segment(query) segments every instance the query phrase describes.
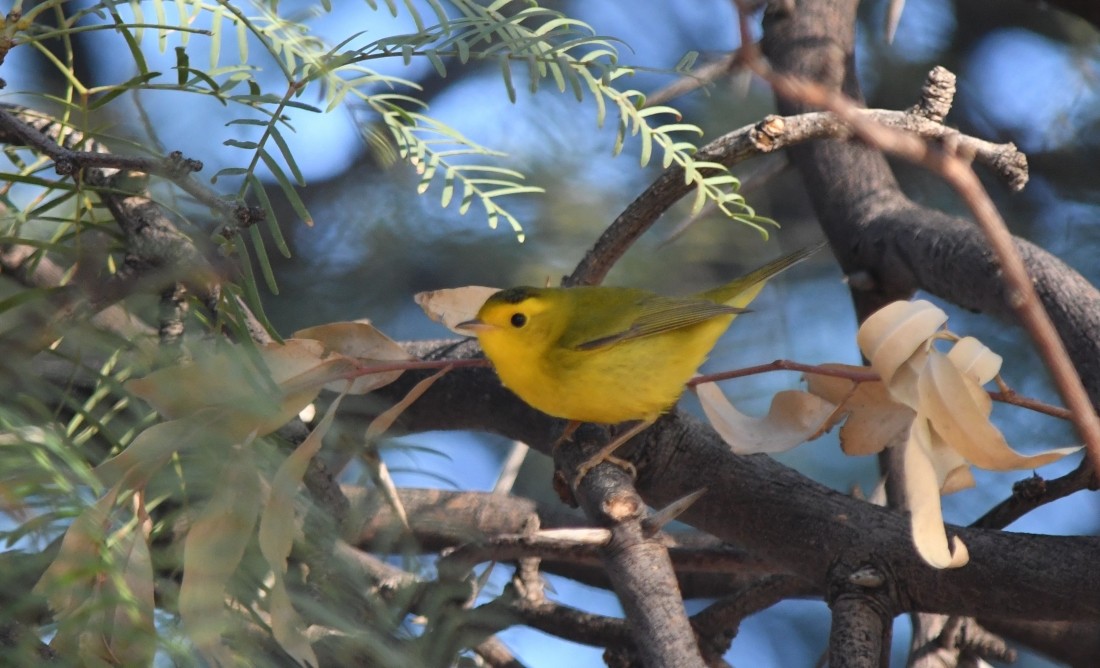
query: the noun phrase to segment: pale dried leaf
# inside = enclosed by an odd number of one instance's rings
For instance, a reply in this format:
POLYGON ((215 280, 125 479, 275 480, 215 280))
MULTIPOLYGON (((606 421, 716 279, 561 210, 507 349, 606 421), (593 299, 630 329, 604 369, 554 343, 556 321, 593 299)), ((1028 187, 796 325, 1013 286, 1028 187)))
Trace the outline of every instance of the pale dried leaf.
POLYGON ((900 301, 892 302, 870 316, 862 325, 857 336, 857 341, 862 352, 871 361, 871 365, 887 385, 892 385, 894 375, 911 356, 929 346, 929 340, 947 320, 947 314, 926 300, 918 300, 913 302, 900 301))
MULTIPOLYGON (((933 427, 929 426, 929 439, 926 454, 935 473, 941 496, 974 486, 975 482, 971 473, 969 462, 964 458, 946 442, 942 438, 933 427)), ((918 419, 927 420, 926 415, 920 415, 918 419)))
POLYGON ((110 512, 116 501, 120 488, 116 484, 94 504, 88 507, 72 521, 66 531, 56 556, 34 587, 34 592, 45 597, 50 608, 60 617, 71 615, 91 597, 94 581, 102 564, 102 551, 106 537, 106 529, 110 512))
POLYGON ((284 650, 300 665, 316 667, 320 664, 308 638, 303 631, 304 623, 293 607, 282 576, 276 576, 276 585, 269 594, 269 610, 271 617, 272 632, 276 640, 284 650))
POLYGON ((1003 360, 1001 356, 996 354, 974 337, 963 337, 956 342, 947 354, 952 363, 967 375, 976 380, 979 386, 989 382, 999 373, 1003 360))
POLYGON ((439 322, 457 334, 468 336, 469 332, 455 329, 455 325, 475 318, 481 307, 489 297, 500 289, 481 286, 467 286, 459 288, 422 292, 415 295, 414 300, 432 320, 439 322))
POLYGON ((225 663, 231 656, 221 640, 221 634, 229 628, 229 621, 225 611, 226 588, 230 579, 237 569, 252 534, 260 508, 260 485, 249 447, 234 448, 236 454, 227 463, 212 495, 193 522, 185 541, 183 575, 179 593, 179 612, 184 629, 198 650, 210 660, 225 663))
MULTIPOLYGON (((400 345, 366 322, 335 322, 300 330, 294 333, 295 339, 311 339, 321 342, 328 351, 356 359, 362 364, 373 362, 386 362, 405 361, 413 358, 400 345)), ((352 394, 364 394, 395 381, 403 371, 392 371, 375 374, 362 375, 355 379, 350 389, 346 389, 345 383, 338 381, 326 385, 326 389, 336 392, 345 392, 352 394)))
POLYGON ((919 382, 922 412, 926 412, 934 430, 953 449, 969 462, 981 468, 999 471, 1040 467, 1081 449, 1076 447, 1055 449, 1031 456, 1022 455, 1010 448, 999 430, 990 422, 991 400, 972 378, 963 373, 944 356, 935 355, 930 358, 927 372, 919 382))
POLYGON ((324 437, 331 427, 338 407, 346 394, 340 394, 331 404, 320 421, 303 442, 281 464, 272 481, 270 493, 260 518, 258 541, 263 555, 272 569, 275 576, 269 595, 269 609, 273 634, 280 646, 301 665, 319 666, 317 658, 302 630, 304 625, 292 604, 285 583, 286 564, 298 526, 294 511, 294 498, 310 461, 321 448, 324 437))
MULTIPOLYGON (((79 665, 83 668, 116 668, 119 664, 108 659, 109 651, 105 644, 104 638, 99 632, 85 630, 80 632, 77 641, 78 648, 76 652, 79 658, 79 665)), ((61 643, 55 638, 51 643, 51 648, 56 652, 66 645, 61 643)), ((87 626, 81 625, 81 629, 87 629, 87 626)))
POLYGON ((907 359, 896 369, 891 382, 887 387, 891 397, 894 401, 915 411, 920 411, 918 380, 921 375, 930 356, 941 354, 930 346, 920 349, 907 359))
POLYGON ((260 349, 259 354, 262 364, 258 368, 253 358, 238 348, 200 356, 193 362, 161 369, 141 378, 128 381, 125 388, 142 398, 167 419, 186 417, 208 408, 225 408, 241 418, 254 423, 248 430, 257 429, 261 435, 271 432, 283 425, 310 403, 325 383, 342 377, 355 368, 353 362, 335 357, 325 358, 324 347, 318 341, 295 340, 282 344, 272 343, 260 349))
POLYGON ((123 666, 151 666, 157 647, 157 635, 154 622, 154 573, 148 546, 144 533, 136 528, 131 528, 112 548, 116 566, 120 566, 120 578, 109 577, 104 580, 102 598, 111 606, 104 609, 105 624, 89 624, 91 628, 105 628, 104 640, 110 657, 123 666))
POLYGON ((291 549, 295 533, 294 499, 310 461, 320 450, 324 437, 331 427, 336 411, 345 395, 341 394, 329 407, 319 423, 293 452, 282 462, 273 479, 267 501, 260 519, 258 541, 263 555, 273 569, 279 573, 286 573, 286 561, 291 549))
MULTIPOLYGON (((365 438, 368 442, 372 442, 389 429, 399 416, 443 375, 453 368, 449 366, 441 369, 431 376, 420 381, 398 402, 375 418, 367 428, 365 438)), ((376 482, 406 530, 410 529, 407 513, 401 502, 395 485, 384 462, 376 456, 365 459, 366 464, 371 467, 376 482)))
POLYGON ((903 449, 904 487, 912 522, 912 536, 918 553, 932 567, 942 569, 961 567, 969 561, 968 549, 956 536, 949 543, 943 522, 940 498, 940 485, 933 467, 926 454, 930 446, 930 435, 926 420, 918 419, 913 422, 908 440, 899 446, 903 449))
POLYGON ((142 432, 119 454, 101 463, 95 470, 96 475, 105 486, 113 486, 125 480, 126 487, 143 487, 153 474, 165 465, 173 454, 194 445, 203 444, 209 447, 228 447, 231 443, 242 440, 249 432, 249 424, 241 422, 230 412, 222 408, 203 408, 191 416, 153 425, 142 432))
POLYGON ((197 352, 194 361, 159 369, 144 377, 127 381, 126 389, 143 399, 168 420, 192 414, 205 407, 232 405, 251 402, 257 393, 261 393, 265 382, 275 385, 319 363, 324 351, 322 344, 315 342, 304 342, 286 347, 274 343, 259 350, 268 369, 257 369, 254 359, 239 347, 197 352))
POLYGON ((767 415, 759 418, 748 416, 738 411, 727 399, 715 383, 701 383, 695 387, 705 413, 715 430, 736 454, 773 453, 785 451, 820 435, 828 418, 833 414, 835 405, 813 394, 794 390, 780 391, 773 398, 767 415))
POLYGON ((372 441, 388 430, 400 415, 421 396, 440 378, 451 370, 452 366, 446 366, 430 376, 420 381, 399 401, 375 418, 367 428, 365 437, 368 441, 372 441))
MULTIPOLYGON (((847 379, 817 374, 806 374, 807 385, 810 392, 838 405, 827 424, 828 429, 843 419, 844 423, 839 433, 841 447, 846 454, 853 456, 876 454, 906 435, 914 415, 912 410, 892 400, 884 384, 880 381, 866 381, 858 383, 847 379)), ((867 367, 847 366, 853 371, 866 371, 867 367)), ((845 365, 826 365, 835 368, 845 365)))

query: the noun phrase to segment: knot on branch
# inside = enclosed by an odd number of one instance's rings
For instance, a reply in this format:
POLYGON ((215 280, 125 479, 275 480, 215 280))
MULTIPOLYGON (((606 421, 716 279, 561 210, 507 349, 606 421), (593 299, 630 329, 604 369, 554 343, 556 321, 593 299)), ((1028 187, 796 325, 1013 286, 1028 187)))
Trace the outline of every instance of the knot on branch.
POLYGON ((185 176, 189 174, 201 171, 204 166, 201 161, 185 157, 182 152, 177 150, 170 153, 164 160, 164 166, 169 177, 174 179, 185 176))
POLYGON ((1028 478, 1015 482, 1012 487, 1012 495, 1023 500, 1032 500, 1041 498, 1046 494, 1047 490, 1046 480, 1036 474, 1034 474, 1028 478))
POLYGON ((866 606, 884 619, 891 619, 898 612, 896 584, 886 568, 865 558, 857 561, 842 558, 834 565, 830 574, 826 600, 831 607, 835 607, 840 600, 844 599, 861 601, 860 605, 866 606))
POLYGON ((942 123, 951 109, 956 91, 956 77, 952 72, 941 66, 936 66, 929 73, 921 90, 921 97, 918 103, 911 111, 916 114, 938 123, 942 123))
POLYGON ((765 153, 773 151, 779 144, 781 138, 786 130, 786 122, 784 118, 776 115, 768 115, 753 127, 750 133, 749 138, 755 148, 761 152, 765 153))
POLYGON ((58 175, 65 176, 73 175, 78 169, 76 162, 71 159, 62 157, 55 160, 54 165, 55 171, 58 175))
POLYGON ((1028 162, 1025 154, 1019 151, 1014 143, 1010 142, 1004 145, 1004 149, 995 155, 993 161, 994 168, 1007 179, 1009 187, 1015 192, 1022 190, 1028 181, 1028 162))
POLYGON ((242 205, 235 207, 233 214, 236 221, 242 230, 266 219, 266 213, 262 207, 256 206, 242 205))

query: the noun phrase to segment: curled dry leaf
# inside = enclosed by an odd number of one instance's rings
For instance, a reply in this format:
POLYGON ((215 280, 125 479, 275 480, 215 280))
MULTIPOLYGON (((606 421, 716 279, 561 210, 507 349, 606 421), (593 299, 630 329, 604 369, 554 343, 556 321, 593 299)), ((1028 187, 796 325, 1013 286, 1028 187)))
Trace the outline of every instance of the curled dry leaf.
POLYGON ((1000 431, 991 422, 992 401, 981 386, 997 375, 1003 359, 972 337, 959 338, 946 355, 933 347, 934 339, 954 336, 940 331, 948 316, 927 301, 891 303, 867 319, 857 336, 862 350, 885 383, 863 383, 868 388, 845 388, 843 383, 811 377, 811 391, 835 397, 846 392, 838 411, 850 415, 840 436, 846 452, 874 452, 888 444, 904 448, 903 467, 907 501, 913 516, 913 535, 920 555, 937 568, 952 568, 966 563, 968 556, 962 543, 950 544, 944 531, 939 496, 974 485, 970 464, 993 470, 1027 469, 1047 464, 1079 449, 1062 448, 1027 457, 1011 450, 1000 431), (857 446, 850 439, 868 439, 857 446))
POLYGON ((440 322, 450 330, 463 336, 468 336, 469 332, 455 329, 455 325, 474 318, 488 297, 496 293, 500 289, 481 286, 467 286, 465 287, 422 292, 415 295, 414 300, 432 320, 440 322))
POLYGON ((786 451, 825 432, 827 419, 834 413, 835 405, 811 393, 791 390, 779 392, 774 396, 767 415, 757 418, 743 414, 730 403, 715 383, 702 383, 694 387, 708 419, 717 432, 736 454, 771 453, 786 451))
POLYGON ((1051 463, 1080 449, 1076 447, 1055 449, 1035 455, 1025 456, 1010 448, 1003 435, 990 421, 992 401, 974 378, 960 370, 948 356, 933 355, 928 361, 925 373, 921 375, 918 384, 922 412, 926 415, 935 434, 952 450, 971 463, 984 469, 1000 471, 1035 468, 1051 463))
MULTIPOLYGON (((809 392, 837 405, 825 427, 827 431, 843 420, 839 436, 842 449, 847 455, 856 456, 875 454, 905 438, 915 414, 913 410, 893 400, 882 381, 868 381, 857 383, 849 379, 819 374, 805 374, 809 392)), ((866 372, 866 367, 836 364, 829 364, 824 367, 861 373, 866 372)))
POLYGON ((926 422, 922 420, 915 420, 912 425, 909 437, 900 446, 903 450, 903 467, 905 472, 903 480, 907 503, 912 516, 911 529, 914 543, 919 554, 931 566, 942 569, 962 567, 970 560, 966 546, 956 536, 948 540, 943 521, 940 500, 938 475, 927 453, 931 446, 931 435, 926 422))
MULTIPOLYGON (((405 361, 412 358, 401 346, 371 325, 364 322, 335 322, 300 330, 294 333, 294 339, 314 340, 320 342, 327 352, 334 353, 357 360, 360 366, 381 362, 405 361)), ((346 392, 350 394, 364 394, 393 382, 402 374, 401 370, 363 375, 356 378, 349 389, 345 381, 335 381, 326 385, 325 389, 336 392, 346 392)))
POLYGON ((857 343, 883 381, 889 385, 893 384, 894 376, 915 354, 929 346, 929 341, 947 320, 947 314, 927 301, 920 300, 913 302, 897 301, 887 305, 868 318, 859 329, 857 343))
POLYGON ((1003 360, 1001 356, 996 354, 974 337, 963 337, 958 340, 947 354, 952 363, 962 372, 976 380, 980 386, 991 381, 999 373, 1003 360))

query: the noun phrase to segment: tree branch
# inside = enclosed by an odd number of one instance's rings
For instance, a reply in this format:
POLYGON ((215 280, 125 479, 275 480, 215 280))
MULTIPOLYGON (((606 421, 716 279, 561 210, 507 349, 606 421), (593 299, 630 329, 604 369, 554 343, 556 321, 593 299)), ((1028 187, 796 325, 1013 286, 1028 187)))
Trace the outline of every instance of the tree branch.
MULTIPOLYGON (((660 216, 692 189, 685 181, 681 167, 671 167, 664 172, 616 218, 587 253, 564 284, 571 285, 599 284, 610 269, 638 238, 652 226, 660 216)), ((848 139, 854 135, 849 125, 832 113, 815 111, 784 116, 769 115, 759 122, 733 131, 701 147, 696 159, 731 166, 749 158, 820 139, 848 139)), ((913 109, 908 111, 860 110, 861 114, 885 126, 912 132, 921 137, 954 145, 972 153, 977 161, 987 166, 1016 189, 1022 188, 1027 179, 1026 158, 1011 144, 998 145, 962 134, 913 109)))

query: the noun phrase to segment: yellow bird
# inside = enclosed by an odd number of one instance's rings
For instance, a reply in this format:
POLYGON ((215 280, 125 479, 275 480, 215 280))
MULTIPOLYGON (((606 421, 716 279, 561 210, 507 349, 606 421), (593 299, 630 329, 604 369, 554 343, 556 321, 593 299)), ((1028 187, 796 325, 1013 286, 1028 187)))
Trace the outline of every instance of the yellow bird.
POLYGON ((770 278, 819 251, 824 243, 789 254, 719 287, 687 297, 665 297, 640 289, 595 286, 568 288, 517 287, 499 291, 488 298, 475 319, 458 324, 458 328, 473 332, 503 383, 529 405, 549 415, 573 421, 612 424, 635 420, 642 422, 612 442, 580 468, 577 482, 595 465, 609 458, 614 449, 649 425, 675 404, 687 384, 736 315, 742 313, 770 278))

